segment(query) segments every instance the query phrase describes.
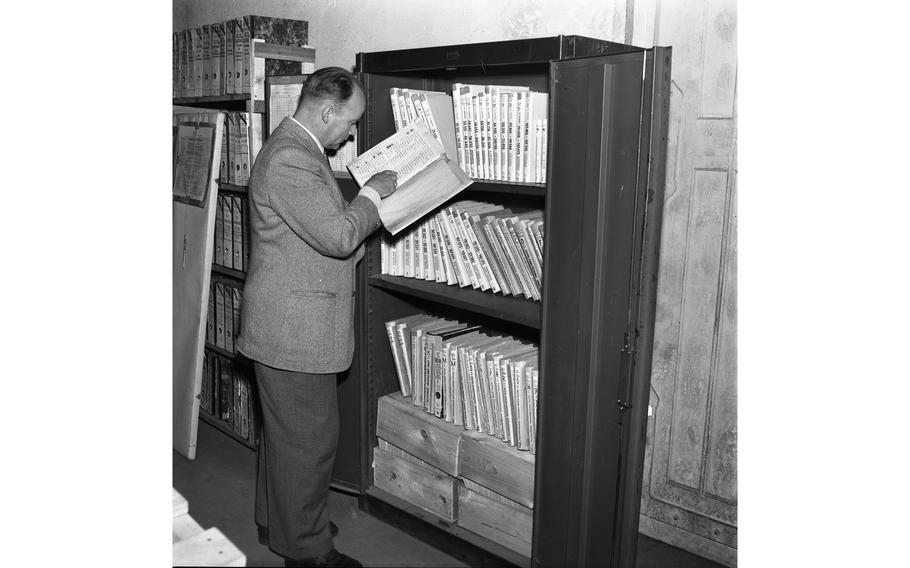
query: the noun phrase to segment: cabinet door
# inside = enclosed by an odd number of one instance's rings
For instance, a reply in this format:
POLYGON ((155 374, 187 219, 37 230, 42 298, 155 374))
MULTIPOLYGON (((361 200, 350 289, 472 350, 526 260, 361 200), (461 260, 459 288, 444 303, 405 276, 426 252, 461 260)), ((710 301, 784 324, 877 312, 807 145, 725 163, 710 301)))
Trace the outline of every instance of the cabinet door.
POLYGON ((554 62, 551 68, 551 98, 548 181, 546 203, 546 238, 542 338, 543 379, 540 386, 533 553, 536 565, 583 565, 616 566, 634 557, 643 452, 647 384, 650 376, 650 331, 653 327, 656 260, 665 149, 666 107, 662 102, 668 90, 669 48, 554 62))

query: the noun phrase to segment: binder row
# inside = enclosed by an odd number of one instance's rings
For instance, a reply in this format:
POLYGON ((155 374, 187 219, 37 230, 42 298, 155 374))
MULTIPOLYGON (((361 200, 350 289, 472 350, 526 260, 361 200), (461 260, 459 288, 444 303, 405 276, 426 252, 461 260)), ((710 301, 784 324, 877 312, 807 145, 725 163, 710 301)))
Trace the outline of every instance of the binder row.
POLYGON ((215 219, 214 252, 213 260, 215 264, 240 271, 246 271, 249 261, 250 236, 248 206, 248 198, 241 195, 231 195, 219 194, 217 203, 215 219))
POLYGON ((535 453, 537 396, 539 377, 539 346, 509 337, 490 335, 479 326, 422 314, 385 322, 401 392, 416 406, 428 413, 466 429, 486 433, 522 450, 535 453))
POLYGON ((210 288, 207 316, 206 335, 206 343, 232 353, 237 354, 235 339, 240 331, 240 308, 243 294, 242 285, 236 285, 228 281, 219 279, 213 279, 210 288))
POLYGON ((501 181, 542 183, 546 181, 546 146, 548 123, 548 94, 532 91, 527 87, 465 84, 455 83, 452 88, 455 119, 455 132, 459 163, 466 173, 476 179, 488 179, 501 181))
POLYGON ((263 144, 263 113, 235 112, 225 112, 225 137, 221 146, 221 166, 219 170, 219 182, 242 186, 248 186, 252 166, 263 144))
POLYGON ((453 83, 451 96, 440 92, 390 88, 390 96, 395 126, 397 131, 416 119, 424 120, 434 135, 444 147, 450 159, 457 159, 459 166, 472 178, 499 181, 544 183, 546 179, 548 116, 548 94, 532 91, 527 87, 453 83))
POLYGON ((252 443, 257 439, 258 425, 257 414, 254 410, 254 400, 252 392, 252 374, 248 366, 240 365, 233 361, 216 353, 205 351, 203 361, 203 378, 199 396, 201 408, 212 416, 226 423, 239 437, 252 443))
POLYGON ((173 98, 182 98, 239 94, 250 94, 263 82, 266 74, 293 74, 312 73, 315 69, 315 49, 306 46, 308 29, 307 21, 263 17, 246 15, 230 20, 172 33, 172 60, 173 98), (269 60, 268 67, 264 58, 255 56, 255 44, 261 42, 303 48, 294 50, 294 60, 269 60))
POLYGON ((537 301, 541 299, 544 230, 543 225, 543 212, 539 210, 517 213, 500 205, 483 202, 464 200, 445 206, 409 230, 394 237, 384 232, 381 242, 381 273, 449 284, 507 295, 520 296, 537 301))

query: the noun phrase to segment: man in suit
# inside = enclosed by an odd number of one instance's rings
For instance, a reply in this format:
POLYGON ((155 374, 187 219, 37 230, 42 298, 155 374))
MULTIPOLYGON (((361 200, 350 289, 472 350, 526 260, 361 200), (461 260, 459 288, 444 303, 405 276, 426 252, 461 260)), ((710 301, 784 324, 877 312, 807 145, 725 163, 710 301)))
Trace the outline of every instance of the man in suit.
POLYGON ((286 566, 362 566, 359 562, 335 550, 326 506, 338 437, 337 374, 351 366, 353 349, 354 264, 364 255, 362 241, 380 226, 379 200, 395 190, 396 173, 387 171, 374 175, 349 204, 343 199, 323 149, 336 149, 350 137, 365 108, 365 93, 354 75, 340 67, 316 70, 305 82, 295 115, 284 119, 265 142, 252 169, 249 187, 251 237, 250 264, 245 282, 238 349, 253 361, 261 399, 262 433, 260 442, 255 521, 270 549, 284 557, 286 566))

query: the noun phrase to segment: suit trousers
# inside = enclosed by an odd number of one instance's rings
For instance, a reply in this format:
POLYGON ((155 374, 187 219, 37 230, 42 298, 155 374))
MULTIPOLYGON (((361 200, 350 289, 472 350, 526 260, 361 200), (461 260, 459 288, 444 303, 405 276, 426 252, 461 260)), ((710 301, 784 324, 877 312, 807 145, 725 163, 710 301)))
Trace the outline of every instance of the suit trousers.
POLYGON ((330 531, 327 505, 338 437, 337 374, 314 374, 283 370, 254 362, 261 406, 262 428, 259 446, 255 522, 269 530, 269 549, 286 558, 297 559, 323 555, 335 548, 330 531))

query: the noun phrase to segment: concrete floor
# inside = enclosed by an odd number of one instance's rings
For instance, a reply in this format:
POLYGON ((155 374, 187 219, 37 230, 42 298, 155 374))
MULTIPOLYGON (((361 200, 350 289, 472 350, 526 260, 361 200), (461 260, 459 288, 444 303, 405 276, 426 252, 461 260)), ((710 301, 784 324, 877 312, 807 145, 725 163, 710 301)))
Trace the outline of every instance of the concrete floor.
MULTIPOLYGON (((247 566, 283 566, 283 560, 258 542, 256 528, 253 520, 256 462, 255 453, 223 434, 207 423, 200 420, 195 460, 189 460, 177 452, 173 452, 173 487, 189 501, 189 513, 204 529, 216 527, 247 556, 247 566)), ((338 550, 356 558, 366 566, 433 567, 462 567, 466 564, 361 511, 358 507, 356 497, 333 490, 329 499, 329 515, 341 530, 334 542, 338 550)), ((639 539, 637 568, 722 568, 721 565, 641 535, 639 539)))

